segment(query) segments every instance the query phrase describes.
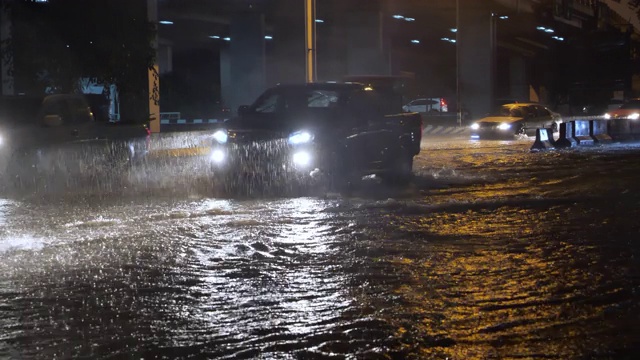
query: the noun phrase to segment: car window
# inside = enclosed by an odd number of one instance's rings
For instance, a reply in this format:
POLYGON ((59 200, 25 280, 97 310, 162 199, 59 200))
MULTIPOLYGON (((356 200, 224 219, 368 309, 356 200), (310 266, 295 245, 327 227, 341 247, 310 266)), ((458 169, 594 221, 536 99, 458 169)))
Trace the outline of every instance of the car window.
POLYGON ((530 118, 537 117, 537 111, 535 106, 525 106, 527 107, 523 107, 523 109, 525 116, 526 117, 530 118))
POLYGON ((277 111, 282 101, 282 95, 278 92, 272 91, 266 93, 259 97, 251 108, 254 112, 261 113, 273 113, 277 111))
POLYGON ((496 111, 492 113, 491 112, 491 116, 495 116, 516 117, 524 117, 525 113, 521 107, 505 106, 503 105, 496 111))
POLYGON ((549 111, 545 107, 541 106, 536 106, 536 110, 537 116, 544 117, 550 117, 551 115, 549 111))
POLYGON ((323 91, 315 91, 308 96, 308 107, 312 108, 316 107, 325 108, 331 108, 337 106, 339 97, 337 92, 331 91, 321 90, 323 91))
POLYGON ((411 106, 421 106, 426 105, 426 101, 422 99, 420 100, 415 100, 410 103, 411 106))
POLYGON ((517 107, 509 110, 508 110, 506 115, 508 116, 517 117, 525 117, 526 113, 523 108, 517 107))

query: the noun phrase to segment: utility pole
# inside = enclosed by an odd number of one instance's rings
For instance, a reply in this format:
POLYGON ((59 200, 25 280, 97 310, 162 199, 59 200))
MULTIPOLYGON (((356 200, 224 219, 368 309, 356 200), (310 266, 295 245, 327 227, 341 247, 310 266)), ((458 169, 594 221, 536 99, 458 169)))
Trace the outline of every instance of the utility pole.
MULTIPOLYGON (((152 45, 156 52, 156 60, 154 66, 148 69, 149 115, 149 125, 152 133, 160 133, 160 113, 159 96, 160 92, 159 85, 159 67, 157 61, 158 39, 156 34, 154 39, 152 39, 152 45)), ((158 0, 147 0, 147 13, 148 21, 158 27, 158 0)))
POLYGON ((312 83, 316 81, 317 77, 316 52, 316 0, 305 0, 305 33, 306 65, 306 79, 307 83, 312 83))
POLYGON ((460 30, 460 1, 456 0, 456 31, 455 35, 456 41, 455 45, 456 67, 456 92, 457 114, 457 120, 458 126, 462 127, 462 111, 460 75, 460 36, 459 38, 460 30))

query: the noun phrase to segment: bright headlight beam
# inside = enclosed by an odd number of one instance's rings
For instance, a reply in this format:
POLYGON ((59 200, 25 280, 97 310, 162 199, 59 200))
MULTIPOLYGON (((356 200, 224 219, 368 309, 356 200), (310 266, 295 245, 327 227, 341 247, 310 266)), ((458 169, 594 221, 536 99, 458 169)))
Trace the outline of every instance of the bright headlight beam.
POLYGON ((295 165, 302 166, 304 167, 309 165, 311 162, 311 156, 308 152, 304 151, 296 152, 293 156, 293 161, 295 165))
POLYGON ((632 120, 636 120, 640 118, 640 113, 633 113, 628 116, 628 118, 632 120))
POLYGON ((498 127, 498 129, 503 130, 507 130, 511 128, 511 125, 506 123, 501 123, 498 127))
POLYGON ((216 163, 220 163, 224 161, 225 157, 224 151, 219 149, 215 149, 211 154, 211 160, 216 163))
POLYGON ((218 130, 213 134, 213 138, 218 142, 222 144, 226 143, 228 140, 228 135, 226 130, 218 130))
POLYGON ((611 117, 612 116, 608 113, 605 113, 604 115, 604 119, 610 119, 611 117))
POLYGON ((478 123, 475 123, 471 125, 471 129, 476 130, 478 130, 480 126, 479 125, 478 123))
POLYGON ((290 135, 288 141, 290 144, 295 145, 301 144, 308 143, 313 140, 313 137, 309 132, 303 131, 299 132, 297 132, 290 135))

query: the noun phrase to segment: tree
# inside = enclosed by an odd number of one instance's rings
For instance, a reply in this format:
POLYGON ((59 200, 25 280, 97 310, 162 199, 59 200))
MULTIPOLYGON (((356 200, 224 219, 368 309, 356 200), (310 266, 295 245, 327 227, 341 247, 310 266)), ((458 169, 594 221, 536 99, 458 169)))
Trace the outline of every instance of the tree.
POLYGON ((155 61, 155 51, 152 44, 156 29, 147 19, 146 0, 51 0, 45 1, 23 0, 6 1, 12 21, 12 35, 5 46, 10 50, 3 54, 4 60, 13 63, 16 88, 25 93, 42 93, 47 89, 57 92, 78 92, 79 80, 84 78, 100 84, 115 84, 118 88, 122 99, 121 110, 123 117, 147 117, 148 94, 147 81, 148 69, 152 69, 155 61))

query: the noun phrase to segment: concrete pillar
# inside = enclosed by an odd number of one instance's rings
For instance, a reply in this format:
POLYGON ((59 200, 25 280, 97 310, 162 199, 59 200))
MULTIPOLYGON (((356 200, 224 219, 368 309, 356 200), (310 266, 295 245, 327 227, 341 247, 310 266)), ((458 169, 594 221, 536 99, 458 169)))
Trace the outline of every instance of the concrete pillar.
POLYGON ((158 47, 157 56, 157 60, 159 67, 160 74, 172 73, 173 69, 173 46, 169 43, 161 40, 158 47))
POLYGON ((275 12, 273 35, 274 39, 272 43, 273 51, 268 66, 269 70, 266 83, 270 86, 280 83, 300 83, 305 81, 305 45, 304 0, 281 0, 274 3, 277 8, 275 12))
POLYGON ((381 4, 381 0, 349 0, 349 7, 342 20, 346 26, 347 48, 347 67, 348 75, 387 75, 389 71, 388 58, 385 52, 384 39, 384 14, 381 4))
MULTIPOLYGON (((13 65, 12 62, 6 64, 5 57, 6 51, 10 51, 7 46, 4 44, 0 50, 0 60, 1 66, 0 75, 0 79, 2 83, 2 95, 15 95, 14 84, 14 79, 11 73, 13 69, 13 65)), ((4 1, 0 1, 0 40, 3 44, 11 38, 11 20, 9 10, 5 5, 6 5, 4 1)))
POLYGON ((229 69, 232 86, 227 88, 227 93, 223 93, 223 98, 228 101, 227 105, 234 111, 241 105, 251 104, 266 88, 266 74, 265 35, 265 25, 264 14, 257 12, 239 12, 232 16, 230 27, 230 43, 229 48, 230 64, 229 69))
POLYGON ((509 63, 510 97, 520 101, 530 101, 528 74, 525 57, 518 55, 512 55, 509 59, 509 63))
POLYGON ((495 20, 489 7, 491 2, 474 0, 458 0, 459 4, 459 20, 457 37, 459 74, 458 83, 460 91, 460 100, 462 108, 468 111, 472 117, 477 118, 482 116, 492 110, 493 101, 495 70, 495 20))
POLYGON ((237 108, 231 108, 231 95, 233 91, 233 86, 231 78, 231 61, 230 50, 227 46, 220 49, 220 66, 221 98, 221 102, 224 106, 229 107, 233 111, 237 110, 237 108))
MULTIPOLYGON (((156 38, 152 40, 152 45, 156 50, 156 64, 151 67, 148 71, 148 84, 149 106, 149 116, 151 119, 149 123, 150 129, 152 133, 160 133, 160 98, 159 67, 157 63, 158 56, 157 52, 158 46, 158 40, 156 35, 156 38)), ((147 0, 147 13, 148 21, 157 27, 158 23, 158 5, 157 0, 147 0)))

